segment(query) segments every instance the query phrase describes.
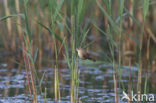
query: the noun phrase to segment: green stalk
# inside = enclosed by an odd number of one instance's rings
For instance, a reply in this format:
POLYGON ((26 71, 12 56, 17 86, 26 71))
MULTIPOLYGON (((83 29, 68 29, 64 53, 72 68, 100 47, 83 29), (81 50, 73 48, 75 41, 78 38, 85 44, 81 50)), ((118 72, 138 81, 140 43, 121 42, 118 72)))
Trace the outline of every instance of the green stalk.
MULTIPOLYGON (((119 46, 118 44, 119 52, 119 59, 118 61, 119 65, 118 63, 119 67, 118 65, 119 75, 119 81, 123 80, 122 79, 122 74, 121 61, 121 56, 122 46, 123 36, 122 29, 123 17, 124 3, 125 0, 119 0, 119 5, 120 3, 119 7, 120 6, 119 10, 120 18, 120 29, 119 27, 120 31, 119 34, 120 32, 119 37, 119 46)), ((119 83, 119 89, 121 86, 120 81, 119 83)), ((124 88, 123 82, 122 85, 124 88)))
POLYGON ((141 62, 142 60, 142 47, 143 43, 144 33, 145 21, 149 7, 149 0, 144 0, 143 3, 143 18, 144 16, 143 21, 143 25, 141 31, 142 29, 140 42, 139 49, 139 66, 138 79, 137 90, 141 92, 141 84, 142 78, 141 80, 142 72, 142 66, 141 62))

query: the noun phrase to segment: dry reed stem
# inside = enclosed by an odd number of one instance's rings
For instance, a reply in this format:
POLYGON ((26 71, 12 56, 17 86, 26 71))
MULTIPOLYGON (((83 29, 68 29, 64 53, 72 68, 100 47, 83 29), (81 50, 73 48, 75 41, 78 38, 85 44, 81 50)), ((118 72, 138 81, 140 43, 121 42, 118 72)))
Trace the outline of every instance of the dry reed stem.
MULTIPOLYGON (((33 72, 34 70, 32 69, 35 69, 33 64, 32 64, 28 55, 24 53, 27 52, 28 47, 27 49, 26 47, 23 43, 23 48, 24 50, 23 55, 25 59, 24 61, 27 68, 25 69, 29 68, 28 69, 30 73, 31 84, 33 93, 33 103, 38 103, 37 100, 37 96, 36 87, 34 79, 34 74, 33 76, 34 73, 33 72)), ((29 41, 29 40, 28 39, 28 41, 29 41)), ((29 76, 29 75, 28 74, 28 76, 29 76)), ((28 78, 28 80, 29 80, 29 79, 28 78)), ((30 84, 29 85, 30 87, 30 84)), ((29 89, 30 91, 30 88, 29 89)))
MULTIPOLYGON (((147 46, 146 55, 147 63, 149 63, 150 55, 150 40, 151 40, 149 36, 148 35, 147 46)), ((149 65, 148 64, 148 66, 149 66, 149 65)))
MULTIPOLYGON (((32 98, 31 86, 30 85, 29 74, 27 68, 27 64, 26 67, 26 79, 28 82, 29 93, 32 98)), ((25 65, 27 63, 26 60, 26 55, 24 51, 23 49, 23 56, 25 65)), ((24 43, 22 43, 22 47, 25 48, 24 43)))
MULTIPOLYGON (((11 19, 9 17, 6 21, 7 23, 7 27, 9 36, 11 36, 12 29, 11 24, 11 19)), ((4 0, 4 4, 6 16, 9 16, 10 15, 10 11, 8 7, 8 0, 4 0)))
MULTIPOLYGON (((19 17, 17 17, 17 29, 19 37, 21 40, 22 41, 23 41, 22 32, 21 23, 22 25, 21 20, 21 18, 19 17)), ((19 13, 20 15, 20 11, 19 0, 15 0, 16 11, 18 15, 19 13)))
POLYGON ((156 43, 156 39, 155 35, 154 35, 149 27, 146 27, 147 32, 153 41, 156 43))
POLYGON ((3 43, 6 50, 10 49, 9 48, 8 43, 5 37, 7 36, 2 36, 3 43))
MULTIPOLYGON (((4 0, 4 5, 6 14, 7 15, 5 16, 10 15, 10 11, 9 11, 8 7, 7 3, 8 5, 7 0, 4 0)), ((6 37, 4 36, 2 36, 3 42, 4 42, 4 46, 8 51, 9 47, 7 43, 6 37)), ((9 19, 11 18, 7 19, 6 23, 7 21, 7 25, 8 33, 10 31, 11 27, 11 19, 9 19)), ((10 36, 10 33, 9 34, 10 36)))
MULTIPOLYGON (((132 37, 136 38, 134 34, 136 27, 135 29, 135 24, 133 22, 132 18, 128 15, 126 15, 123 20, 123 28, 127 30, 128 34, 126 33, 123 35, 124 39, 122 50, 123 54, 127 54, 125 56, 127 55, 126 60, 124 56, 123 56, 122 60, 123 58, 123 64, 125 65, 129 65, 129 59, 135 56, 136 52, 136 44, 134 40, 135 39, 130 38, 132 37), (130 34, 130 36, 127 35, 130 34), (129 55, 130 57, 127 56, 129 55)), ((126 2, 126 6, 131 15, 133 15, 133 4, 134 4, 133 0, 128 1, 126 2)), ((132 63, 132 60, 131 61, 132 63)))
MULTIPOLYGON (((153 60, 152 63, 152 73, 156 73, 156 60, 153 60)), ((155 76, 152 76, 152 88, 155 88, 155 76)))
MULTIPOLYGON (((9 49, 9 48, 14 51, 16 51, 16 46, 14 37, 14 33, 12 31, 11 19, 9 18, 6 20, 7 24, 8 34, 10 38, 9 41, 11 41, 11 47, 7 46, 7 49, 9 49)), ((8 1, 6 0, 4 0, 4 4, 6 16, 9 16, 10 15, 10 11, 8 7, 8 1)))
POLYGON ((30 76, 32 84, 32 87, 34 99, 32 100, 34 100, 33 103, 37 103, 37 96, 36 87, 34 79, 33 70, 34 69, 28 56, 26 56, 27 60, 27 64, 30 72, 30 76))

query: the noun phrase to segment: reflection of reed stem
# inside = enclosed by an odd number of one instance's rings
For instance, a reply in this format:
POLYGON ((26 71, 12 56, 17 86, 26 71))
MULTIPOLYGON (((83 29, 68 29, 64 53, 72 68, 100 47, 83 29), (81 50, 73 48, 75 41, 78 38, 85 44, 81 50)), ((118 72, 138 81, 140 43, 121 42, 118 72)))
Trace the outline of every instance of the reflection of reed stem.
POLYGON ((59 84, 59 78, 58 74, 59 76, 58 71, 58 67, 57 69, 55 65, 55 72, 54 76, 55 74, 54 80, 55 78, 55 87, 54 85, 55 89, 55 99, 56 103, 59 99, 59 102, 61 102, 60 97, 60 93, 59 89, 60 91, 59 84))
POLYGON ((28 83, 29 92, 31 96, 32 96, 30 83, 28 71, 26 68, 26 72, 27 76, 26 76, 28 83))
POLYGON ((115 96, 115 103, 118 103, 118 98, 117 85, 117 77, 115 72, 113 75, 114 82, 114 86, 115 96))
MULTIPOLYGON (((4 96, 4 97, 8 97, 10 92, 10 88, 6 88, 5 90, 4 88, 4 94, 3 92, 4 96)), ((5 84, 7 86, 9 86, 11 84, 10 81, 11 80, 7 80, 5 84)), ((7 76, 9 79, 12 75, 13 74, 9 71, 7 75, 7 76)))
POLYGON ((142 65, 140 60, 139 66, 138 77, 137 90, 137 92, 141 92, 141 85, 142 77, 141 79, 142 75, 142 65))
POLYGON ((130 100, 127 102, 130 103, 132 102, 130 101, 131 99, 131 59, 129 59, 129 81, 128 90, 129 92, 128 93, 130 97, 130 100))

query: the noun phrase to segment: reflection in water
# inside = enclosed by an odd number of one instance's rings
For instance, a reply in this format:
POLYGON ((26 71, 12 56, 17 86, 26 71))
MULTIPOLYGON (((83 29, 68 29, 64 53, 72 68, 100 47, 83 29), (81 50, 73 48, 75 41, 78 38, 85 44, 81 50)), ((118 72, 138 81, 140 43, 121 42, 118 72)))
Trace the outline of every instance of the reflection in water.
MULTIPOLYGON (((97 103, 110 102, 114 102, 114 95, 115 97, 114 90, 114 84, 113 75, 114 73, 111 65, 101 65, 97 67, 94 67, 80 66, 80 70, 79 91, 79 98, 82 102, 97 103)), ((31 103, 30 97, 28 93, 28 89, 25 88, 25 84, 26 74, 25 70, 9 69, 4 68, 6 69, 0 69, 0 102, 6 103, 13 102, 23 103, 24 102, 31 103)), ((42 89, 42 94, 38 93, 38 99, 40 102, 44 102, 44 92, 46 87, 47 89, 47 102, 50 102, 49 103, 54 101, 54 69, 50 68, 45 68, 38 71, 38 73, 42 76, 45 71, 44 81, 43 79, 42 85, 43 91, 42 89)), ((66 69, 61 69, 59 70, 60 88, 61 96, 61 100, 63 103, 70 102, 70 72, 68 68, 64 68, 66 69)), ((148 78, 146 79, 153 79, 150 81, 148 81, 148 86, 152 88, 146 92, 156 94, 155 90, 156 86, 152 84, 156 83, 155 77, 154 73, 151 77, 151 71, 143 71, 144 75, 143 74, 142 79, 145 80, 147 72, 148 74, 148 78)), ((128 90, 129 71, 128 67, 124 66, 123 69, 122 81, 119 81, 124 84, 125 89, 128 90)), ((133 91, 136 91, 137 81, 137 75, 138 71, 136 67, 132 67, 131 72, 131 82, 133 86, 133 91)), ((122 90, 122 85, 121 88, 119 88, 117 88, 117 92, 120 89, 120 93, 122 90)), ((122 92, 121 95, 118 96, 122 96, 122 92)))

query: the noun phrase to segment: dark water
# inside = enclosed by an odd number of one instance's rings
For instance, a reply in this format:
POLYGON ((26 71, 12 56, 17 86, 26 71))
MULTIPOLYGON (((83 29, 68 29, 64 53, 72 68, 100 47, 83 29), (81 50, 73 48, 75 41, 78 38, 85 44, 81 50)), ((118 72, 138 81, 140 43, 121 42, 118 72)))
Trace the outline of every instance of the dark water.
MULTIPOLYGON (((114 103, 115 101, 114 85, 113 74, 114 74, 113 70, 112 65, 108 65, 102 64, 101 65, 91 66, 87 65, 89 66, 80 65, 80 70, 79 91, 79 98, 82 103, 114 103)), ((26 73, 24 69, 22 70, 18 70, 17 68, 7 69, 4 67, 8 65, 6 64, 1 64, 0 75, 0 103, 30 103, 32 102, 30 97, 29 94, 28 87, 26 90, 26 73)), ((44 78, 42 84, 42 93, 38 93, 38 99, 39 103, 44 103, 44 93, 45 87, 47 90, 47 103, 53 103, 54 101, 54 74, 55 72, 53 68, 43 68, 41 71, 40 69, 38 73, 40 79, 45 72, 44 78)), ((60 89, 61 97, 61 103, 70 103, 70 72, 68 68, 64 68, 59 70, 60 89)), ((151 73, 151 71, 143 70, 142 75, 142 91, 144 87, 145 80, 147 80, 147 94, 151 94, 155 95, 156 93, 156 85, 155 87, 156 81, 156 75, 151 73)), ((122 97, 123 95, 123 89, 127 94, 129 82, 129 71, 128 67, 124 66, 123 68, 122 66, 122 79, 119 81, 118 79, 118 96, 122 97)), ((134 67, 131 67, 131 78, 132 90, 136 93, 137 82, 138 74, 138 68, 134 67)), ((128 101, 126 100, 122 101, 120 97, 118 101, 125 103, 128 101)))

